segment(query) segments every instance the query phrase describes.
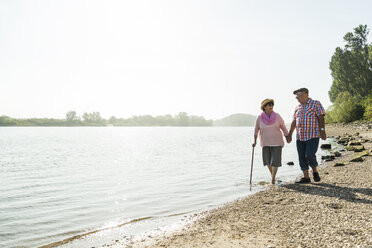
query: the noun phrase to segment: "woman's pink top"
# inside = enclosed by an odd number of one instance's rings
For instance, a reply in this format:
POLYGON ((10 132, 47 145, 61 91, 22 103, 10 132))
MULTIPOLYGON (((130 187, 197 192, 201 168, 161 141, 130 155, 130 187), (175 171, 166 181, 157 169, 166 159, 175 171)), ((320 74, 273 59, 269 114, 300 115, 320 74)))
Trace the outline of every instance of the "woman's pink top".
POLYGON ((276 119, 274 123, 270 125, 267 125, 262 121, 260 116, 257 117, 255 127, 255 131, 254 135, 257 136, 259 132, 260 134, 260 142, 261 146, 279 146, 284 147, 283 133, 285 137, 286 136, 288 135, 288 131, 281 116, 277 113, 276 114, 276 119))

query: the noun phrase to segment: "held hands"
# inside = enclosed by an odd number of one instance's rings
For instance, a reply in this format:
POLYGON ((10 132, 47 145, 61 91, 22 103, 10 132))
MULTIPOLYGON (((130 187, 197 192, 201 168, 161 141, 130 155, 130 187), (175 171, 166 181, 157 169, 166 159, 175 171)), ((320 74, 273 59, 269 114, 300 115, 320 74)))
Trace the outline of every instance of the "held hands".
POLYGON ((286 135, 288 136, 285 136, 287 143, 291 143, 292 139, 292 136, 290 135, 286 135))
POLYGON ((322 140, 326 140, 327 138, 325 130, 320 130, 320 137, 322 140))

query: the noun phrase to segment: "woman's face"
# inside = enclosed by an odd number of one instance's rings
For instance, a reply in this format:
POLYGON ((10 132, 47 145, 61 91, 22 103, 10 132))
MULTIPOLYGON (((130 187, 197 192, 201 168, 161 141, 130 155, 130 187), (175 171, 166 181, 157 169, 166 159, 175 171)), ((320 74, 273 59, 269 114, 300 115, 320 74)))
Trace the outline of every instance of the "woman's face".
POLYGON ((265 112, 269 112, 269 113, 273 111, 274 104, 271 102, 267 104, 266 104, 264 108, 265 112))

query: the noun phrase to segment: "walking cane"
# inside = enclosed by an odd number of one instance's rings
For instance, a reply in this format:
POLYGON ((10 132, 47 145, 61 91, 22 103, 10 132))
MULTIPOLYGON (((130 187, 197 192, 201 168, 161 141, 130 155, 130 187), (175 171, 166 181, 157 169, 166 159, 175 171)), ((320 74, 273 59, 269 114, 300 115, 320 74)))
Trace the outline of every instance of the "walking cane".
POLYGON ((256 147, 252 147, 252 156, 251 165, 250 180, 250 192, 252 189, 252 179, 253 165, 254 152, 254 148, 256 147))

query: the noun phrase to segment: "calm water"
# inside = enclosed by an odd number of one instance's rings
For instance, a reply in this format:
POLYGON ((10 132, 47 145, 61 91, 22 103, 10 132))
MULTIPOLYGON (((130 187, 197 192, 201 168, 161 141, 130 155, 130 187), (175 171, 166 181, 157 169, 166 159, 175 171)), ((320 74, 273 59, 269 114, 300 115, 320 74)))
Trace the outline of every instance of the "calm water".
MULTIPOLYGON (((183 216, 209 209, 259 190, 263 187, 254 184, 253 192, 249 192, 249 179, 253 128, 213 128, 209 127, 195 128, 166 127, 78 128, 13 127, 0 129, 0 247, 36 247, 60 241, 77 235, 113 227, 67 244, 67 247, 93 247, 119 239, 124 236, 137 234, 177 222, 183 216)), ((283 149, 283 166, 278 173, 278 179, 286 182, 294 179, 300 173, 294 142, 283 149), (295 166, 290 167, 284 164, 289 161, 295 161, 295 166)), ((255 153, 253 180, 255 184, 261 181, 269 181, 269 171, 261 165, 261 152, 258 146, 255 153)))

